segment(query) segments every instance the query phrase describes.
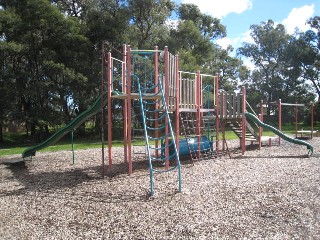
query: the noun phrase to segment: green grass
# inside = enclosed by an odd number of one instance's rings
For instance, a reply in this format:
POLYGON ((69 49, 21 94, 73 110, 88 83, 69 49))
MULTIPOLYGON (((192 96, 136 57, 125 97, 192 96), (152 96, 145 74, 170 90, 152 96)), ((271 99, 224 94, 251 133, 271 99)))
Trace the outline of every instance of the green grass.
MULTIPOLYGON (((0 148, 0 157, 2 156, 18 154, 22 154, 23 151, 28 148, 37 145, 37 143, 31 143, 27 144, 25 143, 13 142, 11 140, 11 143, 6 142, 6 143, 1 145, 0 148)), ((101 140, 95 139, 78 139, 80 140, 75 140, 74 144, 74 148, 75 150, 84 149, 101 148, 102 147, 101 140)), ((50 152, 68 150, 72 151, 72 143, 71 141, 61 140, 55 144, 39 151, 40 152, 50 152)), ((124 143, 123 140, 114 140, 112 144, 115 147, 123 147, 124 143)), ((141 145, 141 146, 145 145, 144 141, 134 141, 133 144, 136 145, 141 145)), ((107 149, 108 146, 107 141, 106 142, 105 140, 104 145, 107 149)))
MULTIPOLYGON (((37 143, 28 142, 26 136, 23 134, 13 134, 5 133, 4 138, 5 142, 0 145, 0 157, 3 156, 17 154, 22 154, 23 151, 29 147, 36 145, 37 143)), ((74 149, 77 150, 82 149, 101 148, 102 144, 101 143, 101 139, 97 138, 89 138, 79 139, 75 138, 74 149)), ((40 150, 40 152, 57 151, 68 150, 72 151, 72 145, 71 140, 63 139, 57 143, 44 149, 40 150)), ((293 135, 295 132, 295 126, 291 124, 283 125, 282 129, 286 134, 293 135)), ((237 139, 237 136, 231 131, 227 129, 225 136, 227 140, 237 139)), ((123 140, 116 140, 112 142, 114 147, 118 146, 123 147, 123 140)), ((141 141, 137 141, 133 142, 133 145, 146 145, 142 139, 141 141)), ((275 134, 270 131, 264 131, 263 134, 265 136, 272 136, 275 134)), ((301 124, 298 129, 311 129, 305 126, 301 124)), ((107 141, 105 141, 105 146, 107 149, 107 141)), ((220 139, 222 139, 222 134, 220 134, 220 139)))

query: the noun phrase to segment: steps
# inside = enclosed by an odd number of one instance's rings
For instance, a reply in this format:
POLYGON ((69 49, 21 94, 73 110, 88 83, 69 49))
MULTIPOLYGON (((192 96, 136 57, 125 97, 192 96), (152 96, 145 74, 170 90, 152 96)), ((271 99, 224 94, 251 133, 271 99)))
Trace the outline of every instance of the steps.
MULTIPOLYGON (((226 123, 237 136, 240 140, 242 137, 242 119, 238 118, 236 119, 231 119, 225 120, 225 125, 226 123)), ((246 138, 245 136, 246 141, 252 141, 250 142, 258 141, 258 136, 254 129, 247 120, 246 123, 246 138)))

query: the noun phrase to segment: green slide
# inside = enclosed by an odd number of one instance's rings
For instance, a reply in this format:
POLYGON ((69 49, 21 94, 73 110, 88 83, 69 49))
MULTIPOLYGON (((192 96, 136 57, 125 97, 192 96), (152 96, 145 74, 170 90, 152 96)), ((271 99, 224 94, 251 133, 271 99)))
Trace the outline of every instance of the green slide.
POLYGON ((312 155, 313 153, 313 149, 314 149, 312 145, 304 141, 297 139, 292 138, 288 136, 282 132, 275 128, 269 125, 262 122, 254 115, 250 113, 246 112, 245 114, 246 118, 247 118, 256 123, 260 126, 271 131, 283 139, 289 142, 300 145, 305 145, 309 151, 309 154, 312 155))
POLYGON ((104 94, 99 96, 95 102, 85 111, 80 114, 64 127, 58 130, 51 136, 47 139, 41 143, 35 146, 31 147, 27 149, 22 153, 22 157, 24 158, 28 157, 35 156, 36 151, 47 147, 53 144, 62 138, 64 135, 80 126, 85 121, 92 116, 96 114, 101 110, 102 100, 103 98, 103 105, 105 105, 107 101, 107 95, 105 92, 104 94))

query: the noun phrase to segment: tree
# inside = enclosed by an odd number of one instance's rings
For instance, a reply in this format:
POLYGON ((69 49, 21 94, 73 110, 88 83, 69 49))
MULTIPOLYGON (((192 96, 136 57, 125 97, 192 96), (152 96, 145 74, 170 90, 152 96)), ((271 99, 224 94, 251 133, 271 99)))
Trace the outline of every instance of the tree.
POLYGON ((51 0, 51 1, 54 5, 58 7, 58 9, 64 13, 65 14, 71 16, 78 17, 81 15, 83 8, 83 0, 51 0))
POLYGON ((202 14, 197 6, 193 4, 181 4, 178 8, 178 13, 177 13, 180 18, 181 21, 184 21, 191 20, 200 31, 201 32, 203 36, 207 37, 211 40, 216 40, 214 39, 222 38, 226 36, 226 30, 225 26, 220 23, 220 20, 211 16, 206 14, 202 14))
POLYGON ((320 16, 315 16, 308 21, 308 23, 313 29, 308 31, 300 35, 299 42, 299 48, 300 52, 299 56, 298 56, 302 66, 305 79, 310 80, 318 96, 318 101, 320 101, 320 16))
POLYGON ((144 49, 152 48, 156 45, 160 45, 163 40, 168 36, 169 30, 166 24, 166 21, 171 14, 174 8, 174 3, 169 0, 128 0, 128 9, 131 16, 130 21, 130 25, 128 38, 135 44, 138 49, 144 49))
POLYGON ((231 56, 230 52, 234 49, 231 47, 224 49, 216 47, 213 54, 212 58, 208 61, 206 61, 205 68, 209 68, 211 73, 218 73, 220 76, 220 80, 219 87, 227 91, 232 91, 238 88, 238 82, 248 78, 249 71, 246 66, 245 67, 240 59, 231 56))
POLYGON ((219 20, 205 14, 202 14, 197 6, 193 4, 182 4, 178 6, 176 14, 179 16, 178 24, 176 28, 171 28, 170 33, 170 42, 169 40, 170 49, 175 53, 179 53, 181 61, 181 68, 190 71, 206 69, 206 73, 210 70, 208 66, 204 67, 207 62, 212 62, 217 47, 213 43, 214 40, 226 35, 225 27, 221 24, 219 20))
MULTIPOLYGON (((253 25, 250 27, 251 31, 251 36, 253 39, 254 43, 245 43, 237 51, 240 56, 246 57, 252 60, 256 68, 256 73, 258 70, 260 78, 259 82, 255 82, 263 95, 260 97, 267 99, 268 106, 274 100, 278 99, 277 92, 282 90, 283 82, 281 70, 283 66, 282 63, 284 62, 285 54, 288 44, 289 36, 286 32, 284 26, 281 24, 275 25, 271 19, 266 22, 263 22, 259 25, 253 25)), ((252 80, 258 80, 254 78, 252 80)))
POLYGON ((86 77, 81 73, 81 69, 76 67, 83 54, 79 47, 85 48, 87 41, 85 37, 80 33, 80 28, 78 24, 74 19, 66 18, 53 6, 47 0, 22 0, 20 1, 2 1, 4 8, 0 19, 1 25, 0 33, 3 37, 3 42, 10 46, 19 45, 21 49, 15 57, 8 49, 5 54, 15 60, 10 70, 10 65, 5 65, 8 70, 3 77, 10 80, 15 85, 17 108, 24 112, 24 114, 28 133, 30 125, 31 133, 34 135, 36 128, 48 125, 50 123, 57 123, 57 113, 60 113, 64 120, 70 119, 68 108, 68 102, 78 88, 86 81, 86 77))

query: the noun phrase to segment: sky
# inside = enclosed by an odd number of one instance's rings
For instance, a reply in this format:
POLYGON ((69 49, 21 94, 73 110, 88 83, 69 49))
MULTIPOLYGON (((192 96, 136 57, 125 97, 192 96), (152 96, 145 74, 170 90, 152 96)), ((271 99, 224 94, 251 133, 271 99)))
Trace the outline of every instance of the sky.
POLYGON ((236 50, 244 42, 250 42, 250 26, 254 24, 259 24, 264 21, 271 19, 277 24, 280 23, 284 25, 288 33, 290 34, 294 33, 295 28, 305 31, 309 29, 305 21, 314 16, 320 16, 320 0, 175 0, 176 3, 191 3, 198 6, 202 13, 208 14, 216 18, 220 19, 222 24, 226 26, 227 32, 227 37, 216 41, 217 43, 224 48, 231 44, 236 50))

